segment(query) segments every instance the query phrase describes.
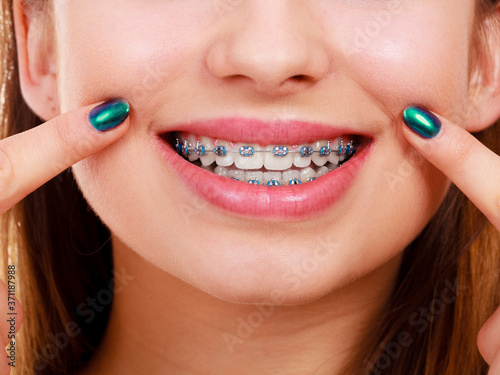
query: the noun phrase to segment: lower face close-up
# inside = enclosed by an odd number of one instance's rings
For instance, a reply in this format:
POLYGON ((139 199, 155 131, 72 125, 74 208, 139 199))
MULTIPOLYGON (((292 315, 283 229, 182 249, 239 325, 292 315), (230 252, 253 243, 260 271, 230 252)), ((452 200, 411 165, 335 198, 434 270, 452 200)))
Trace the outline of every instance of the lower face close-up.
POLYGON ((474 1, 368 1, 268 2, 246 1, 221 10, 210 2, 130 1, 117 8, 115 1, 87 0, 83 2, 54 2, 59 100, 62 112, 114 96, 129 100, 131 128, 119 141, 73 166, 75 178, 89 204, 113 233, 115 250, 128 249, 127 255, 146 261, 189 284, 223 300, 244 303, 272 302, 287 305, 307 303, 363 278, 376 284, 382 274, 395 275, 403 249, 419 234, 437 210, 450 186, 449 180, 410 146, 401 133, 401 113, 408 104, 420 104, 465 126, 469 94, 470 55, 474 14, 474 1), (289 277, 292 269, 301 270, 299 279, 289 277), (365 26, 377 24, 376 33, 365 26), (421 26, 416 34, 413 25, 421 26))

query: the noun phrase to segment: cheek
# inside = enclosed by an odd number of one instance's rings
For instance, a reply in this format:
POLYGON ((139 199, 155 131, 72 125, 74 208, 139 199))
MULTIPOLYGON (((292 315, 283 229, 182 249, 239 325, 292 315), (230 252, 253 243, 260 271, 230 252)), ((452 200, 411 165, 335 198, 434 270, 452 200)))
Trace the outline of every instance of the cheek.
POLYGON ((447 117, 460 123, 464 118, 468 90, 469 54, 470 31, 472 27, 473 1, 458 5, 446 0, 438 2, 407 0, 390 0, 385 6, 383 1, 370 9, 344 10, 342 19, 326 12, 323 21, 328 28, 325 32, 333 36, 331 42, 337 46, 338 54, 337 70, 347 75, 371 97, 376 105, 384 108, 386 113, 398 119, 403 108, 409 104, 419 104, 432 109, 447 117), (329 16, 334 18, 335 22, 326 20, 329 16))
POLYGON ((144 109, 152 108, 155 103, 153 93, 160 89, 167 90, 170 82, 177 80, 187 71, 194 60, 193 56, 203 43, 205 23, 210 21, 210 15, 214 16, 214 11, 208 1, 201 6, 183 5, 179 2, 156 3, 146 7, 139 1, 132 1, 118 6, 112 1, 102 1, 88 0, 84 2, 72 2, 70 6, 56 6, 56 17, 59 66, 59 93, 61 101, 61 111, 67 111, 83 105, 112 97, 126 97, 133 107, 144 109))

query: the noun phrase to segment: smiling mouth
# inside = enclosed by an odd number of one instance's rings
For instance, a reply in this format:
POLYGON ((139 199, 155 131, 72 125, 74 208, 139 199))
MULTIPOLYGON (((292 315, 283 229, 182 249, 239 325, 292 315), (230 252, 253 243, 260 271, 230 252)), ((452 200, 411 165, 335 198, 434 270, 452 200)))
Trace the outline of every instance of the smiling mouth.
POLYGON ((298 185, 311 182, 339 168, 350 160, 367 143, 365 139, 358 135, 344 135, 330 140, 326 139, 295 145, 276 144, 270 145, 265 145, 232 142, 184 132, 171 132, 160 135, 178 154, 191 163, 217 175, 245 183, 272 187, 286 185, 298 185))

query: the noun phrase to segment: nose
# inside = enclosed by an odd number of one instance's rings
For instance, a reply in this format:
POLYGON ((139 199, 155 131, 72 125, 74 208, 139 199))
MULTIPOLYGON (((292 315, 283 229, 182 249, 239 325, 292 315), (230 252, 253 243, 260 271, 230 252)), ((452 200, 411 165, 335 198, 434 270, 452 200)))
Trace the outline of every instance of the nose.
POLYGON ((207 67, 213 76, 226 82, 238 82, 239 84, 250 85, 254 90, 267 95, 278 95, 289 94, 305 86, 321 80, 330 71, 329 60, 326 47, 322 42, 322 36, 319 24, 301 1, 279 0, 239 0, 233 7, 221 16, 217 31, 206 58, 207 67))

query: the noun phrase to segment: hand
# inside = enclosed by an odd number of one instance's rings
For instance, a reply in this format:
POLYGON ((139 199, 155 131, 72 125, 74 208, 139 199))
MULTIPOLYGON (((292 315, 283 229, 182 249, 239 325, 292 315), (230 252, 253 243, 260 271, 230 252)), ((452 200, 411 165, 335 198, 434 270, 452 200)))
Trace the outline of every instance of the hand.
MULTIPOLYGON (((61 115, 49 121, 27 131, 9 137, 0 141, 0 214, 4 213, 26 196, 42 185, 79 161, 103 149, 124 135, 129 126, 129 106, 127 102, 115 100, 101 104, 92 110, 96 105, 87 106, 61 115)), ((9 308, 8 290, 5 284, 0 279, 0 312, 2 312, 0 323, 0 337, 8 348, 11 340, 7 337, 11 329, 8 312, 12 312, 9 308)), ((0 360, 0 375, 6 375, 10 373, 9 359, 3 354, 0 360)), ((16 299, 15 306, 17 312, 15 324, 15 332, 19 329, 22 319, 22 308, 16 299)))
MULTIPOLYGON (((421 111, 410 106, 405 111, 403 116, 406 122, 413 130, 403 125, 403 132, 408 141, 425 157, 446 175, 485 215, 496 228, 500 231, 500 157, 487 148, 468 132, 457 125, 441 117, 433 114, 425 110, 421 111)), ((478 335, 478 347, 482 356, 490 366, 489 375, 500 375, 500 307, 481 329, 478 335)))
POLYGON ((97 118, 98 125, 102 129, 106 124, 113 125, 120 120, 125 125, 109 131, 101 132, 91 126, 88 117, 94 105, 84 107, 61 115, 47 122, 22 133, 14 135, 0 141, 0 214, 4 213, 26 196, 42 185, 79 161, 103 149, 124 134, 128 126, 129 121, 124 121, 128 115, 128 102, 105 102, 97 107, 92 118, 97 118))

